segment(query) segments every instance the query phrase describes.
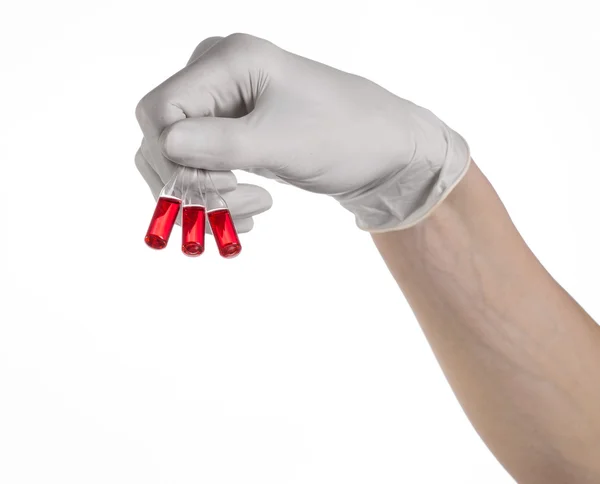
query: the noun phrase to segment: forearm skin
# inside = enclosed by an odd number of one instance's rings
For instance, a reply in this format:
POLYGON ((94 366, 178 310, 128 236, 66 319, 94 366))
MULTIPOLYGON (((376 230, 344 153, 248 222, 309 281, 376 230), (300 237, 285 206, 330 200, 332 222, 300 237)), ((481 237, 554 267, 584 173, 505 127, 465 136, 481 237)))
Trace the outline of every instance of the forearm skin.
POLYGON ((600 329, 578 304, 553 280, 524 243, 492 187, 473 162, 468 173, 443 204, 423 222, 407 230, 373 235, 373 239, 410 304, 451 386, 473 425, 494 454, 519 483, 559 484, 600 483, 600 329))

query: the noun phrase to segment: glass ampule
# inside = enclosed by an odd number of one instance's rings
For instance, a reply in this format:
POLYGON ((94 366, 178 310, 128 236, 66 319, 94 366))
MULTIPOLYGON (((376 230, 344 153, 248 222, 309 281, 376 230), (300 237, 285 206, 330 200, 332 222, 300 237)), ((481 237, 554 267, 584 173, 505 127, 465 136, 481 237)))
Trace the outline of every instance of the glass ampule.
POLYGON ((220 255, 225 258, 232 258, 236 256, 240 253, 242 248, 232 218, 231 214, 224 199, 219 194, 208 171, 204 171, 206 192, 205 193, 207 216, 211 230, 215 239, 220 255))
POLYGON ((190 168, 184 168, 182 173, 183 189, 182 241, 182 252, 187 255, 193 257, 201 255, 204 251, 205 243, 205 222, 206 214, 204 198, 204 189, 203 174, 196 169, 190 168))
POLYGON ((172 229, 177 217, 181 203, 182 196, 181 189, 181 184, 179 180, 179 176, 183 167, 179 167, 161 191, 157 202, 155 210, 144 240, 149 247, 159 250, 164 249, 167 245, 172 229))

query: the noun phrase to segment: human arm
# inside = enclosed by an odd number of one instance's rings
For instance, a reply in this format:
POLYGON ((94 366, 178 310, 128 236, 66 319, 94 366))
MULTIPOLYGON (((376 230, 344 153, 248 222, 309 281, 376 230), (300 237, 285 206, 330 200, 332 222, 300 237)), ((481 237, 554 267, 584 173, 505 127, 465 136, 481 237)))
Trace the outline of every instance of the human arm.
POLYGON ((520 483, 571 484, 600 482, 600 328, 572 298, 554 281, 525 244, 492 187, 473 162, 467 175, 440 206, 420 224, 404 230, 372 235, 374 241, 412 308, 444 372, 469 419, 495 456, 520 483))
MULTIPOLYGON (((145 96, 136 113, 148 144, 152 146, 157 170, 168 177, 177 164, 212 170, 243 169, 314 192, 332 196, 354 214, 359 227, 373 233, 376 243, 417 313, 442 365, 473 422, 491 448, 510 471, 529 482, 548 482, 545 468, 573 470, 593 465, 594 424, 580 426, 583 419, 599 417, 593 412, 600 402, 593 380, 599 369, 593 352, 599 352, 598 331, 590 319, 588 325, 578 307, 551 280, 524 245, 492 191, 473 163, 469 169, 469 151, 464 140, 427 110, 398 97, 367 80, 289 53, 263 40, 237 34, 218 41, 200 57, 145 96), (505 305, 513 306, 503 316, 516 325, 495 326, 493 321, 472 316, 477 310, 485 312, 487 308, 469 308, 470 292, 491 304, 490 318, 505 305), (564 336, 548 315, 553 312, 566 325, 574 318, 579 329, 564 336), (522 416, 519 411, 532 411, 544 401, 550 410, 532 420, 522 416), (548 379, 544 386, 518 382, 539 374, 548 379), (577 377, 575 400, 571 400, 567 380, 577 377), (420 244, 425 240, 434 243, 437 252, 429 255, 420 244), (507 379, 513 382, 511 391, 521 390, 513 397, 501 394, 508 389, 507 379), (497 414, 512 424, 493 425, 497 414), (554 402, 553 384, 564 393, 554 402), (560 411, 552 407, 570 402, 573 406, 560 411), (564 338, 568 344, 550 361, 564 338), (519 365, 508 366, 509 361, 522 363, 524 374, 518 373, 519 365), (487 398, 499 400, 486 406, 480 404, 487 398), (573 425, 569 433, 561 427, 566 422, 573 425), (576 416, 568 410, 584 405, 576 416), (460 278, 464 292, 451 276, 460 278), (506 348, 508 336, 512 345, 510 353, 506 348), (583 403, 578 400, 584 394, 590 398, 583 403), (527 291, 543 291, 528 297, 527 291), (529 432, 517 427, 528 424, 529 432), (585 368, 585 376, 574 370, 585 368), (522 398, 527 404, 515 405, 522 398), (451 303, 452 294, 460 298, 451 303)), ((557 470, 551 477, 561 478, 557 470)))

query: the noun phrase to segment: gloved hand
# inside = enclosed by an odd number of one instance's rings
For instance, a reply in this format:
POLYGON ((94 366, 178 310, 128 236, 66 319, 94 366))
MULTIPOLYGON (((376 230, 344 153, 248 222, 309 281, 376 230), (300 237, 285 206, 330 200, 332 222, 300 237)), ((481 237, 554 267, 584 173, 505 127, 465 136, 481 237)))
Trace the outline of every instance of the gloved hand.
MULTIPOLYGON (((268 210, 272 204, 272 199, 270 195, 264 188, 249 184, 238 184, 235 175, 230 171, 221 171, 212 173, 211 179, 227 203, 233 219, 237 232, 241 233, 248 232, 254 227, 253 216, 268 210)), ((144 134, 144 138, 135 156, 135 162, 139 171, 149 186, 155 199, 157 199, 165 183, 169 180, 178 166, 163 156, 158 140, 162 130, 166 125, 158 113, 159 118, 140 119, 140 125, 144 134)), ((188 61, 188 65, 196 60, 221 38, 209 38, 199 44, 188 61)), ((181 225, 181 212, 177 219, 177 223, 181 225)), ((206 231, 210 233, 210 226, 206 223, 206 231)))
POLYGON ((465 141, 430 112, 389 92, 368 80, 289 53, 264 40, 243 34, 235 34, 223 39, 209 39, 212 46, 186 67, 144 97, 137 107, 138 121, 150 132, 166 159, 184 165, 212 170, 242 169, 280 180, 309 191, 331 195, 355 215, 359 227, 372 233, 405 228, 419 222, 441 202, 465 174, 470 160, 469 150, 465 141))

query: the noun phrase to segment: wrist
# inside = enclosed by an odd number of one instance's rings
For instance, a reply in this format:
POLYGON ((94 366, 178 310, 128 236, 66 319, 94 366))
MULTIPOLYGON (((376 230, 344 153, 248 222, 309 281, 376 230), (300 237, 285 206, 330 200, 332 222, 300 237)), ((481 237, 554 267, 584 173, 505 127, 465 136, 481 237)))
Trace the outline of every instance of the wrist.
POLYGON ((423 222, 406 230, 372 234, 376 243, 389 244, 398 259, 411 264, 417 260, 426 261, 449 273, 458 272, 466 260, 458 254, 463 253, 477 254, 478 261, 500 269, 513 266, 521 268, 529 265, 530 253, 518 233, 494 189, 472 159, 466 174, 448 195, 423 222))
POLYGON ((336 197, 342 206, 352 212, 355 216, 357 225, 360 229, 373 233, 380 233, 404 229, 414 226, 430 215, 447 197, 467 173, 470 162, 470 154, 468 145, 462 137, 441 122, 441 144, 444 157, 428 156, 429 149, 420 154, 417 149, 409 163, 397 173, 382 183, 374 186, 360 195, 352 198, 336 197))

